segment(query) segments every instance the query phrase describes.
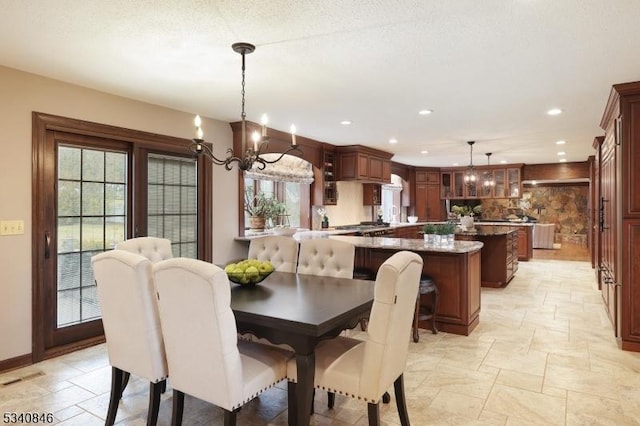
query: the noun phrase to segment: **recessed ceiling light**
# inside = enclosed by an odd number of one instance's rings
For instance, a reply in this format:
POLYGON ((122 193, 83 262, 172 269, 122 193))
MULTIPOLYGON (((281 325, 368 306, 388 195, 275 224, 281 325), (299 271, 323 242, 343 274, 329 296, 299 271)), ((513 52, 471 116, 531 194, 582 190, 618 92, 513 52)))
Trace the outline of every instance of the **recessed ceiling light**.
POLYGON ((421 115, 429 115, 433 113, 433 110, 427 109, 423 109, 425 110, 420 110, 419 113, 421 115))
POLYGON ((563 156, 567 154, 563 151, 561 151, 556 154, 559 156, 563 156))
POLYGON ((557 146, 558 145, 562 145, 566 144, 566 141, 564 140, 560 140, 556 141, 557 146))
POLYGON ((563 158, 559 159, 559 162, 566 162, 567 161, 566 158, 563 158))
POLYGON ((460 164, 456 162, 451 165, 455 166, 458 166, 460 164))
POLYGON ((397 144, 398 142, 398 140, 394 138, 391 138, 389 141, 390 144, 397 144))
POLYGON ((351 122, 353 121, 348 120, 344 120, 339 123, 346 126, 347 126, 353 123, 351 122))
POLYGON ((505 164, 508 162, 506 160, 502 160, 501 159, 500 164, 505 164))
POLYGON ((422 154, 428 154, 428 151, 427 150, 423 150, 419 152, 422 154))
POLYGON ((553 108, 549 110, 548 109, 547 114, 552 116, 559 115, 563 112, 563 110, 559 108, 553 108))

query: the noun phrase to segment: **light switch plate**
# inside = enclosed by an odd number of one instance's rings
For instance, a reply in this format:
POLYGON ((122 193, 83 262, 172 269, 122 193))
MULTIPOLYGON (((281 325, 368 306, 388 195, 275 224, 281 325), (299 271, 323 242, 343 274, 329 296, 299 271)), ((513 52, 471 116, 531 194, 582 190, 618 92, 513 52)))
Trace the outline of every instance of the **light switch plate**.
POLYGON ((24 220, 11 220, 9 221, 0 221, 0 235, 19 235, 24 234, 24 220))

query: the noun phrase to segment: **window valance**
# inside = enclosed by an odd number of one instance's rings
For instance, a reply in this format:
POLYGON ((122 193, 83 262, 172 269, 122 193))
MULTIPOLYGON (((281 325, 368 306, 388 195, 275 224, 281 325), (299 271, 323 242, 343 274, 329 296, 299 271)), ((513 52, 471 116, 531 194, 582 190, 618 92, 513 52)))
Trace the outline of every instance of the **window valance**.
MULTIPOLYGON (((292 182, 297 183, 310 184, 314 181, 312 164, 304 159, 290 155, 285 155, 282 159, 276 163, 272 164, 267 164, 263 170, 258 170, 258 163, 254 163, 253 167, 249 170, 245 171, 245 177, 258 180, 269 180, 283 182, 292 182)), ((260 156, 267 160, 272 161, 278 158, 282 154, 274 153, 267 153, 260 156)))

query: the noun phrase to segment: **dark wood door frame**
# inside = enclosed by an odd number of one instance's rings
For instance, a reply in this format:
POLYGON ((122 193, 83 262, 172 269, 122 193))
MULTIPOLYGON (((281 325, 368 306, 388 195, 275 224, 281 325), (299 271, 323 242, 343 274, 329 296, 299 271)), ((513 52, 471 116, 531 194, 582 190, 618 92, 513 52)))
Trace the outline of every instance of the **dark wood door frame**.
MULTIPOLYGON (((48 349, 45 343, 45 326, 38 316, 44 309, 44 297, 46 297, 44 264, 47 247, 45 223, 47 216, 55 212, 55 206, 50 199, 44 199, 45 178, 56 166, 46 154, 44 149, 48 135, 53 131, 60 131, 72 134, 96 137, 132 143, 134 156, 137 150, 162 151, 183 154, 187 151, 189 140, 63 117, 33 111, 32 116, 32 351, 31 358, 33 363, 66 353, 104 341, 104 336, 99 336, 48 349)), ((198 226, 198 252, 201 260, 212 261, 212 209, 208 207, 198 211, 203 215, 202 226, 198 226)), ((212 206, 212 164, 202 158, 198 158, 198 180, 202 185, 202 189, 198 193, 198 206, 212 206)), ((135 224, 130 221, 128 235, 132 236, 135 224)), ((130 199, 129 208, 134 208, 130 199)), ((131 173, 139 173, 136 169, 131 173)))

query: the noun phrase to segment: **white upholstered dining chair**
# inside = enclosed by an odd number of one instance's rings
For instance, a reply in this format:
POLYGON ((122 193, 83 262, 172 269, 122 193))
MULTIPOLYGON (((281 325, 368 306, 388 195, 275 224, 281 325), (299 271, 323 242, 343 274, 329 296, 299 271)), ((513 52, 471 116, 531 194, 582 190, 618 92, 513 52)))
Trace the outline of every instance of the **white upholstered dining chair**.
POLYGON ((294 239, 290 237, 274 235, 275 236, 266 236, 252 239, 249 246, 248 255, 248 259, 256 259, 262 261, 270 261, 276 271, 295 273, 298 259, 298 242, 294 239))
MULTIPOLYGON (((378 270, 375 283, 374 298, 368 329, 363 340, 348 338, 343 336, 321 342, 317 347, 315 353, 316 362, 314 384, 316 388, 366 401, 368 405, 369 425, 379 425, 379 401, 393 383, 400 420, 403 426, 408 426, 409 422, 404 394, 403 373, 405 369, 408 352, 415 302, 417 296, 423 261, 419 255, 406 251, 401 251, 388 258, 378 270)), ((295 361, 290 361, 288 365, 289 389, 290 395, 294 393, 297 374, 295 361)))
POLYGON ((147 258, 153 263, 163 260, 169 259, 173 257, 171 243, 169 239, 154 237, 137 237, 135 238, 129 239, 116 244, 115 249, 119 250, 123 250, 138 254, 147 258))
POLYGON ((172 425, 181 425, 185 393, 224 408, 224 426, 235 425, 237 412, 240 407, 264 391, 286 378, 286 364, 292 353, 281 349, 244 341, 238 341, 234 314, 230 306, 231 296, 230 285, 225 271, 212 264, 193 259, 175 258, 156 263, 152 268, 158 296, 158 303, 173 393, 172 425))
POLYGON ((92 266, 101 310, 109 362, 112 367, 112 378, 110 400, 105 425, 114 425, 119 402, 131 374, 147 379, 150 383, 150 392, 147 425, 156 425, 161 394, 165 388, 168 372, 152 274, 151 262, 143 256, 122 250, 111 250, 92 257, 92 266))
POLYGON ((302 240, 300 244, 297 272, 301 274, 347 278, 353 278, 354 263, 355 255, 355 246, 350 243, 333 239, 311 239, 307 240, 302 240))

